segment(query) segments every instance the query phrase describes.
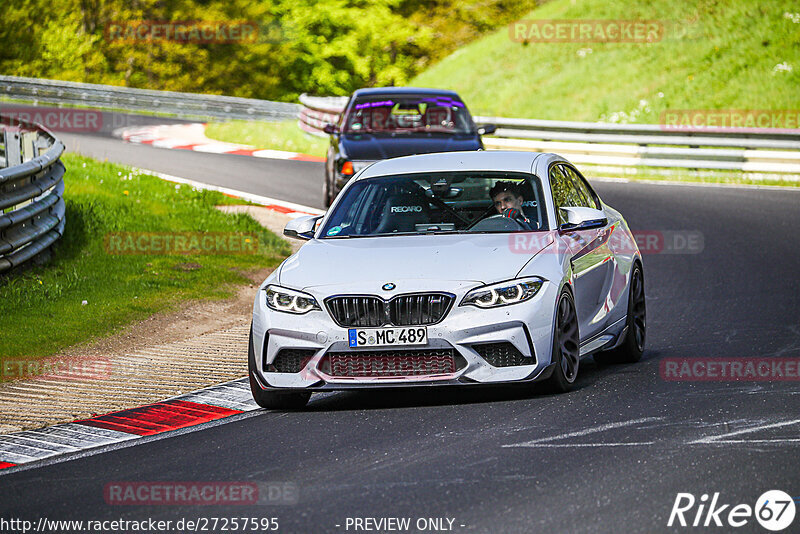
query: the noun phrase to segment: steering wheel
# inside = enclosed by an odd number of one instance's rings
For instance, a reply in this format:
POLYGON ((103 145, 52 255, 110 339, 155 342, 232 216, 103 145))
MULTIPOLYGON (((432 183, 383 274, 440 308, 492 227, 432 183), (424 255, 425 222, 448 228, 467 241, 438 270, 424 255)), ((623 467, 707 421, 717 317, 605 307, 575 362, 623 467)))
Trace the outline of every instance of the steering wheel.
POLYGON ((528 229, 519 221, 499 214, 484 219, 480 219, 465 230, 471 231, 513 231, 524 230, 528 229))

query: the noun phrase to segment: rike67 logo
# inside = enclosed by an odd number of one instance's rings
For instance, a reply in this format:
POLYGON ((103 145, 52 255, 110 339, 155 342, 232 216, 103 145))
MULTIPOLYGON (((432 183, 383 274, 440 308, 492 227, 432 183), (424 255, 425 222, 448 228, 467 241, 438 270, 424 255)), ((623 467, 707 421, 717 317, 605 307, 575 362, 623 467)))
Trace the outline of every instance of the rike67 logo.
POLYGON ((714 493, 710 500, 708 494, 703 494, 698 501, 692 493, 678 493, 670 514, 667 526, 698 527, 730 527, 737 528, 749 524, 754 517, 763 528, 772 531, 782 531, 792 524, 795 517, 796 509, 794 499, 786 493, 780 490, 770 490, 761 495, 752 507, 747 504, 723 504, 720 500, 720 493, 714 493))

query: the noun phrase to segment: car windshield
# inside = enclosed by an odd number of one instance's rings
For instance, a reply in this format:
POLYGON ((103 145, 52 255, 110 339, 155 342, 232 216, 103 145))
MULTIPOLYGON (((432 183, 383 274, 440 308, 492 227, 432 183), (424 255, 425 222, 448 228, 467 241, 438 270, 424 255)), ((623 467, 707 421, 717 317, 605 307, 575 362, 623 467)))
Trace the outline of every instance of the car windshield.
POLYGON ((321 230, 321 238, 339 238, 393 235, 458 233, 501 233, 546 230, 547 224, 540 181, 536 176, 525 173, 478 171, 460 171, 393 175, 359 180, 346 189, 321 230), (512 217, 501 215, 495 201, 500 194, 510 192, 512 201, 518 208, 512 217))
POLYGON ((459 99, 448 96, 383 96, 379 97, 359 98, 353 102, 349 109, 344 126, 345 133, 355 134, 362 133, 412 133, 416 132, 458 134, 467 134, 474 133, 476 128, 464 104, 459 99))

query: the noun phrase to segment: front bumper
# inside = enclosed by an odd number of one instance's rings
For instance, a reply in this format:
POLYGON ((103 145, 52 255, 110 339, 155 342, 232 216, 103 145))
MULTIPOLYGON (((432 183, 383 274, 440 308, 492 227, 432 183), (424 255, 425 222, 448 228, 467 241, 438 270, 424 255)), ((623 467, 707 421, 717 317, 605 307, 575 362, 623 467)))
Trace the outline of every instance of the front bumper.
MULTIPOLYGON (((440 323, 427 326, 428 338, 427 349, 451 349, 458 363, 456 371, 420 376, 334 376, 323 371, 323 359, 331 353, 363 354, 377 351, 372 348, 350 348, 348 341, 348 329, 335 323, 325 308, 300 315, 273 311, 267 307, 265 291, 259 290, 254 303, 253 325, 254 377, 264 389, 285 389, 326 390, 380 387, 495 384, 528 382, 546 378, 552 370, 551 355, 556 296, 559 288, 551 282, 545 282, 536 296, 527 302, 491 309, 483 309, 458 305, 469 288, 457 291, 455 304, 440 323), (481 345, 510 342, 521 355, 520 364, 495 367, 480 355, 481 345), (285 349, 305 350, 309 357, 299 372, 273 372, 271 366, 279 352, 285 349)), ((399 347, 380 350, 393 352, 412 351, 420 347, 399 347)), ((310 291, 321 304, 326 296, 310 291)))

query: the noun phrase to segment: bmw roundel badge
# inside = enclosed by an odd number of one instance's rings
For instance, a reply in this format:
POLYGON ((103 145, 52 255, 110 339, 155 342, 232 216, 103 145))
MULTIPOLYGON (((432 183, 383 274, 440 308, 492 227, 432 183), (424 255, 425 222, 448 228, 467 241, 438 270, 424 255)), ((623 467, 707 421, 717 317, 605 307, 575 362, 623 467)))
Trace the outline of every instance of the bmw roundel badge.
POLYGON ((382 286, 382 289, 386 291, 390 291, 396 288, 396 285, 393 283, 387 283, 382 286))

